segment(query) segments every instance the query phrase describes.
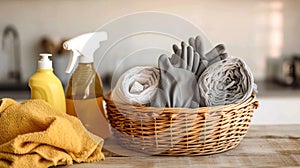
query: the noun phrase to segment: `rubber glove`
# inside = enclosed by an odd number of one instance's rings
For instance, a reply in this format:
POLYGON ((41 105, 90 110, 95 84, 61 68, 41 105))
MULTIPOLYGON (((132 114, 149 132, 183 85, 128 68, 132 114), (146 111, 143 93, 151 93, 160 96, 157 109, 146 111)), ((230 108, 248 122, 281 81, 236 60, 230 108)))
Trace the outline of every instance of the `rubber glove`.
MULTIPOLYGON (((223 60, 227 58, 228 57, 227 53, 224 53, 225 49, 225 47, 222 43, 216 46, 211 50, 205 54, 204 53, 204 49, 201 37, 197 36, 196 38, 191 37, 190 39, 189 37, 189 46, 187 45, 183 42, 181 44, 181 50, 177 45, 173 44, 173 50, 175 54, 180 56, 180 57, 183 61, 184 66, 181 66, 181 67, 191 71, 196 75, 196 79, 198 80, 201 75, 206 68, 212 64, 221 60, 223 60), (193 66, 191 67, 187 65, 191 65, 191 61, 193 61, 193 66), (193 49, 194 50, 194 54, 190 53, 193 49)), ((178 62, 178 60, 172 58, 172 62, 178 62)))
POLYGON ((187 45, 183 42, 181 42, 181 49, 176 45, 174 43, 173 48, 173 50, 175 54, 173 54, 171 58, 171 62, 174 66, 178 68, 182 68, 190 71, 195 74, 197 80, 199 78, 202 73, 206 68, 208 66, 208 62, 205 57, 201 56, 198 52, 196 52, 192 46, 189 46, 187 45))
MULTIPOLYGON (((211 50, 204 55, 203 58, 204 59, 208 61, 210 65, 216 62, 224 59, 227 58, 227 54, 223 52, 225 52, 225 46, 222 44, 220 44, 216 46, 211 50)), ((193 37, 189 38, 189 45, 193 47, 195 51, 199 53, 200 55, 204 54, 204 50, 201 37, 199 36, 198 36, 194 39, 193 37)))
MULTIPOLYGON (((201 62, 200 61, 200 57, 198 53, 194 51, 194 49, 190 46, 186 45, 183 41, 181 44, 180 56, 178 52, 178 54, 173 54, 170 60, 171 60, 171 63, 177 68, 182 68, 192 72, 195 74, 197 71, 201 62)), ((176 44, 175 46, 177 47, 176 44)))
POLYGON ((175 67, 180 65, 179 64, 173 65, 171 59, 166 55, 164 54, 159 57, 158 63, 160 70, 160 80, 159 84, 158 89, 154 98, 151 102, 151 106, 156 107, 176 107, 191 108, 195 108, 199 107, 200 100, 200 96, 199 87, 194 73, 183 68, 175 67))
POLYGON ((225 49, 225 46, 222 44, 218 44, 220 45, 215 46, 212 50, 207 53, 206 52, 206 57, 208 62, 208 66, 216 62, 226 59, 228 57, 227 53, 224 53, 225 49))

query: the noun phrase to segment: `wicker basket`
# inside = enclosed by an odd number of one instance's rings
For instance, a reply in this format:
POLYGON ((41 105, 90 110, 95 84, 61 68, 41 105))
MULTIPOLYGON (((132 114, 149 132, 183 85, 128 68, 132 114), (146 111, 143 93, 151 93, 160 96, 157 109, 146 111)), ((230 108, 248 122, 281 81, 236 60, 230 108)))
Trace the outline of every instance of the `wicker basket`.
POLYGON ((194 109, 184 108, 160 108, 128 105, 122 104, 117 104, 110 100, 110 93, 104 97, 107 104, 107 110, 108 118, 112 127, 113 134, 120 144, 120 145, 129 149, 139 151, 151 155, 162 155, 181 156, 202 155, 213 154, 223 152, 236 147, 245 135, 250 124, 254 109, 258 108, 258 102, 253 94, 248 100, 243 103, 211 107, 203 107, 194 109))

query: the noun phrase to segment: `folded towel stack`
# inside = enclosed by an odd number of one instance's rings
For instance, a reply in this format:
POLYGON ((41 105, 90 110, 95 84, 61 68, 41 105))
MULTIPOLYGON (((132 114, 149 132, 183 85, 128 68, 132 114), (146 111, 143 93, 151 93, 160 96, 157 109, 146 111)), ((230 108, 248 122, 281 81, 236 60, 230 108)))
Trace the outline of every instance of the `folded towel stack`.
POLYGON ((47 167, 59 165, 69 165, 75 162, 90 162, 102 160, 105 158, 101 151, 103 143, 103 139, 92 134, 85 129, 78 118, 61 113, 43 100, 29 100, 22 103, 21 104, 11 99, 2 99, 0 103, 0 167, 30 168, 35 167, 47 167))
POLYGON ((112 92, 112 100, 119 103, 137 105, 148 105, 156 92, 160 77, 158 69, 150 66, 138 66, 130 69, 123 74, 118 81, 116 85, 114 90, 112 92))

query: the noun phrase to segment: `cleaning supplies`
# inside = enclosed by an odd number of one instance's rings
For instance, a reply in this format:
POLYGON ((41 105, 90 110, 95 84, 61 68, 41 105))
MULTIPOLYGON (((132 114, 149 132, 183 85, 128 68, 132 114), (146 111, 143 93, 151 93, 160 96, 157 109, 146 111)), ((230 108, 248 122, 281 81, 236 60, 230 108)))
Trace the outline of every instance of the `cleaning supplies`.
POLYGON ((105 115, 102 102, 103 102, 103 89, 101 80, 96 71, 93 64, 93 55, 96 49, 99 48, 99 42, 102 41, 107 40, 107 32, 95 32, 93 33, 89 33, 83 34, 67 41, 63 45, 66 50, 72 50, 73 54, 70 58, 66 73, 70 73, 74 67, 78 58, 79 60, 78 65, 71 77, 69 81, 66 93, 66 99, 67 113, 71 115, 79 117, 79 118, 88 130, 101 137, 105 138, 109 136, 109 125, 105 115))
POLYGON ((45 53, 39 55, 42 57, 38 62, 38 69, 36 73, 30 77, 29 82, 29 86, 31 89, 31 98, 34 99, 42 99, 53 105, 53 106, 59 110, 63 113, 67 112, 66 111, 66 108, 64 90, 60 81, 55 75, 53 72, 52 63, 52 62, 48 57, 53 55, 45 53))

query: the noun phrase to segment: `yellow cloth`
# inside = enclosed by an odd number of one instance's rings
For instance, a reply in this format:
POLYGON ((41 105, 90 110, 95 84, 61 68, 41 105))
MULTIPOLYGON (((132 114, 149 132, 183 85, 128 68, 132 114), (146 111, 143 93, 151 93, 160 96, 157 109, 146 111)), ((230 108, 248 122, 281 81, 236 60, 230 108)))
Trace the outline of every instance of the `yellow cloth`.
POLYGON ((78 163, 83 162, 90 162, 104 160, 104 156, 101 151, 103 143, 103 139, 94 135, 86 130, 79 120, 75 117, 65 114, 63 114, 44 101, 42 100, 29 100, 22 103, 19 103, 11 99, 5 98, 0 103, 0 167, 10 167, 27 168, 47 167, 59 165, 68 165, 73 164, 73 160, 78 163))

